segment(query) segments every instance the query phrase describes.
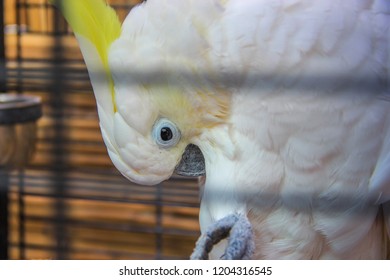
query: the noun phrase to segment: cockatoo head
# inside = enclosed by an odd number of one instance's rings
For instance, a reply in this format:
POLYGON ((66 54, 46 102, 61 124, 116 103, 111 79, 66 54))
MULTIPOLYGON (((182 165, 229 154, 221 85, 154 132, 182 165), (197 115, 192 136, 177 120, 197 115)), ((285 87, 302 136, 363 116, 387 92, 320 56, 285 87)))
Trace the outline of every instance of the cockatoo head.
MULTIPOLYGON (((189 161, 180 163, 184 153, 191 154, 198 150, 191 146, 187 149, 188 145, 198 139, 202 133, 204 126, 200 104, 201 100, 196 100, 199 94, 193 93, 197 90, 188 86, 181 85, 181 75, 167 69, 167 58, 160 57, 150 58, 157 53, 161 54, 161 50, 157 49, 146 52, 142 49, 138 50, 134 45, 135 39, 131 43, 124 32, 111 46, 109 54, 109 64, 114 85, 115 93, 113 104, 115 108, 112 116, 113 124, 111 131, 103 134, 106 144, 108 143, 110 157, 117 168, 131 181, 143 184, 155 184, 170 177, 177 166, 188 167, 189 161)), ((195 170, 179 168, 180 173, 185 175, 195 170)), ((169 58, 171 66, 174 58, 169 58)), ((106 130, 103 124, 101 130, 106 130)))
MULTIPOLYGON (((209 82, 212 73, 201 73, 198 69, 205 69, 208 60, 201 57, 207 43, 195 32, 193 26, 182 26, 181 34, 191 35, 191 40, 175 38, 172 26, 166 26, 162 29, 150 18, 150 14, 157 13, 161 8, 158 2, 149 1, 133 9, 121 27, 114 11, 101 0, 65 0, 57 3, 65 17, 70 24, 79 42, 89 73, 97 103, 102 135, 112 161, 125 177, 136 183, 145 184, 155 184, 169 178, 176 168, 181 175, 199 175, 205 172, 198 149, 193 144, 197 144, 205 131, 221 123, 228 115, 228 107, 229 95, 217 95, 209 82), (188 161, 181 162, 182 158, 188 161)), ((182 16, 177 9, 177 16, 182 16)), ((166 8, 174 9, 174 5, 166 8)), ((159 20, 166 20, 163 16, 159 20)))

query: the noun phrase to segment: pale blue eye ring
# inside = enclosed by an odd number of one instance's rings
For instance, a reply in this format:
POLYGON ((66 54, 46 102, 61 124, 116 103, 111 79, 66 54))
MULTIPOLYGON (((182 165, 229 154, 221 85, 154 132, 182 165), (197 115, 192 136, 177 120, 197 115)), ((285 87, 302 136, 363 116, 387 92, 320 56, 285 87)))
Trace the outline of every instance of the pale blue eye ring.
POLYGON ((176 145, 179 141, 181 137, 181 135, 180 131, 178 128, 174 123, 169 120, 165 118, 162 118, 157 120, 153 127, 152 132, 152 136, 157 145, 162 148, 167 149, 172 147, 176 145))

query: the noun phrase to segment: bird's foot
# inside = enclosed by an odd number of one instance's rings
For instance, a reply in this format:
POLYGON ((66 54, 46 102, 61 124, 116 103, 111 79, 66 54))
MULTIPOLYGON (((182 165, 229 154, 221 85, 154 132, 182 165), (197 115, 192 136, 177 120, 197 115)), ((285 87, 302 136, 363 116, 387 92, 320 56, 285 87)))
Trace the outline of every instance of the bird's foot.
POLYGON ((197 242, 193 253, 190 258, 193 260, 204 260, 209 258, 209 254, 213 248, 213 246, 222 240, 228 238, 228 244, 224 254, 222 255, 222 259, 228 260, 251 259, 254 251, 254 245, 252 228, 248 218, 244 215, 233 214, 225 217, 211 225, 207 231, 201 235, 197 242))

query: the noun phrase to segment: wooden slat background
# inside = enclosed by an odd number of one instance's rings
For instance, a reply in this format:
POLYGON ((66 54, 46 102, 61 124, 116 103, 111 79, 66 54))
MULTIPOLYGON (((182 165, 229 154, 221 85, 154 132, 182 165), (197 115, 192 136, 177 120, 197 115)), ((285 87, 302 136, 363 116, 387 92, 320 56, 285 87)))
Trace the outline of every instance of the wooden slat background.
MULTIPOLYGON (((108 156, 100 134, 95 102, 85 67, 76 41, 72 34, 54 35, 54 19, 58 17, 44 0, 28 0, 20 1, 34 6, 20 6, 20 16, 16 17, 15 0, 6 0, 6 20, 7 86, 9 91, 41 96, 43 104, 43 116, 38 122, 36 153, 28 168, 23 171, 13 171, 10 175, 10 258, 45 259, 152 259, 156 258, 181 259, 189 257, 199 233, 198 220, 198 189, 196 180, 177 177, 158 186, 138 186, 126 180, 114 168, 108 156), (16 29, 23 24, 23 32, 18 35, 16 29), (53 82, 57 82, 60 76, 60 91, 53 82)), ((112 4, 134 4, 138 1, 122 0, 111 0, 112 4)), ((122 19, 129 10, 122 9, 119 14, 122 19)), ((56 24, 66 31, 66 24, 56 24)))

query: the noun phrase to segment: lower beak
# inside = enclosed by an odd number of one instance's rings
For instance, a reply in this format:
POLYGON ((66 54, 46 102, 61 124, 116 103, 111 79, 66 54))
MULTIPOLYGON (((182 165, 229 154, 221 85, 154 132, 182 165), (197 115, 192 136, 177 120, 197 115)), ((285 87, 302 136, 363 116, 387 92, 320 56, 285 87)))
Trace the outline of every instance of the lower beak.
POLYGON ((198 147, 198 146, 191 144, 189 144, 186 148, 182 156, 181 160, 178 164, 175 169, 175 173, 179 175, 193 177, 202 176, 206 174, 205 169, 205 163, 203 155, 201 151, 198 147))

